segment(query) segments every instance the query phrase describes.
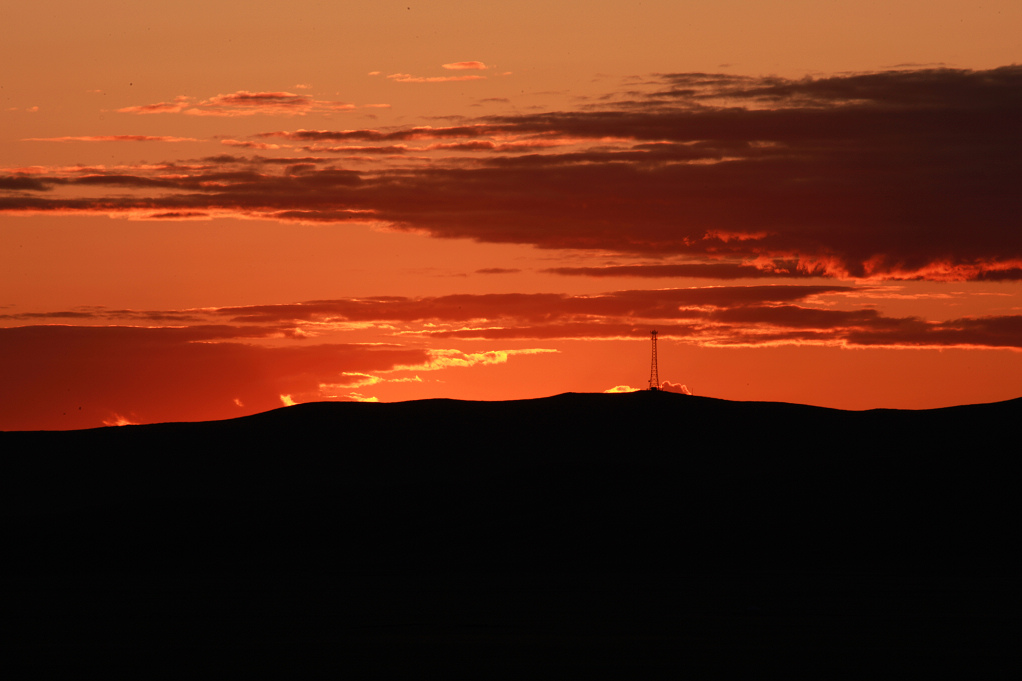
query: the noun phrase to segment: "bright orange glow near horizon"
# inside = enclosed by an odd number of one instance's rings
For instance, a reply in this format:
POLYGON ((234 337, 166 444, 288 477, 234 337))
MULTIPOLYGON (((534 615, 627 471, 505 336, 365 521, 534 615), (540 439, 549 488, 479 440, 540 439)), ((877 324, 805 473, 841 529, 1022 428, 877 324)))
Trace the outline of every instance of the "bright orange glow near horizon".
POLYGON ((659 329, 659 377, 673 388, 722 399, 786 401, 849 409, 938 407, 1022 396, 1022 142, 1022 5, 1011 2, 762 2, 587 4, 584 12, 559 3, 289 3, 182 2, 131 7, 112 1, 77 3, 44 1, 0 9, 3 63, 19 65, 0 84, 0 430, 81 428, 115 424, 227 418, 313 400, 515 399, 646 387, 650 329, 659 329))

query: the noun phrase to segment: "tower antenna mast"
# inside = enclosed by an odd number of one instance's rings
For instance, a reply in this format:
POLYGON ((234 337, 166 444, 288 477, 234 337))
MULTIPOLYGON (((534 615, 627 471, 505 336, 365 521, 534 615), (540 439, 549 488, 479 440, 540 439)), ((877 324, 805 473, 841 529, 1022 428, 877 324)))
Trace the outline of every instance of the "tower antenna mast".
POLYGON ((660 385, 658 377, 657 358, 657 331, 653 330, 651 333, 652 343, 652 351, 651 370, 649 382, 649 390, 656 391, 660 389, 660 385))

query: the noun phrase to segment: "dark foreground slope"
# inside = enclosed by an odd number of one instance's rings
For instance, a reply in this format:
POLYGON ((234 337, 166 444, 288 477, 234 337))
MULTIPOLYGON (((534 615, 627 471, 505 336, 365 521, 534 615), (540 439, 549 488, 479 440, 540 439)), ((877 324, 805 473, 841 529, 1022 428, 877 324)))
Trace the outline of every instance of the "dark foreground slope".
POLYGON ((1022 400, 937 410, 848 412, 776 403, 738 403, 664 393, 574 394, 515 402, 424 401, 393 404, 326 403, 301 405, 232 421, 124 427, 70 432, 0 433, 4 566, 9 614, 2 634, 31 651, 57 651, 45 660, 65 671, 113 661, 142 666, 175 650, 174 664, 284 665, 288 670, 354 667, 405 672, 432 665, 518 673, 543 659, 570 669, 631 665, 640 658, 683 667, 782 655, 863 660, 905 653, 933 661, 958 652, 997 660, 1017 634, 1019 512, 1016 425, 1022 415, 1022 400))

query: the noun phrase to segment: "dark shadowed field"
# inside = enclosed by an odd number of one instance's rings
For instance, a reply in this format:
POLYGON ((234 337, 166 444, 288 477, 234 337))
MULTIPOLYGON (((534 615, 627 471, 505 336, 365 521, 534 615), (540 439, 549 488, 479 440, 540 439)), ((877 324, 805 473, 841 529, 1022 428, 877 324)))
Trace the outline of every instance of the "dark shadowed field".
POLYGON ((1018 431, 1022 400, 935 410, 850 412, 779 403, 743 403, 665 393, 573 394, 514 402, 421 401, 391 404, 310 403, 231 421, 133 426, 64 432, 0 433, 3 645, 33 665, 32 678, 105 676, 116 670, 173 676, 338 673, 410 676, 425 671, 467 672, 482 678, 565 677, 603 671, 634 677, 784 666, 794 669, 909 672, 961 663, 974 669, 1000 666, 1014 658, 1020 628, 1018 431))

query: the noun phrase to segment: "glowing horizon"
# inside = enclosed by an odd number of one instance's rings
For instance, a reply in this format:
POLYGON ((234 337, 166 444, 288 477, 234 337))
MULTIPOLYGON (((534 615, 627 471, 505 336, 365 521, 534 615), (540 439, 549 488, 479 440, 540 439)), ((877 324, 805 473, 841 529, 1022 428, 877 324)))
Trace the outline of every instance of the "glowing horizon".
POLYGON ((326 12, 298 1, 291 16, 280 17, 274 4, 191 3, 124 14, 103 0, 81 13, 55 13, 47 1, 3 10, 11 38, 0 49, 10 64, 38 54, 3 84, 0 172, 0 429, 68 429, 117 424, 228 418, 311 400, 395 401, 436 397, 496 400, 643 387, 649 374, 648 331, 659 330, 659 379, 673 389, 726 399, 798 402, 845 409, 937 407, 1018 398, 1022 381, 1022 197, 1022 141, 1016 128, 1022 108, 1022 9, 1015 3, 897 3, 879 10, 848 3, 721 3, 709 9, 655 1, 621 16, 618 4, 593 3, 584 26, 570 9, 538 3, 427 6, 369 2, 326 12))

